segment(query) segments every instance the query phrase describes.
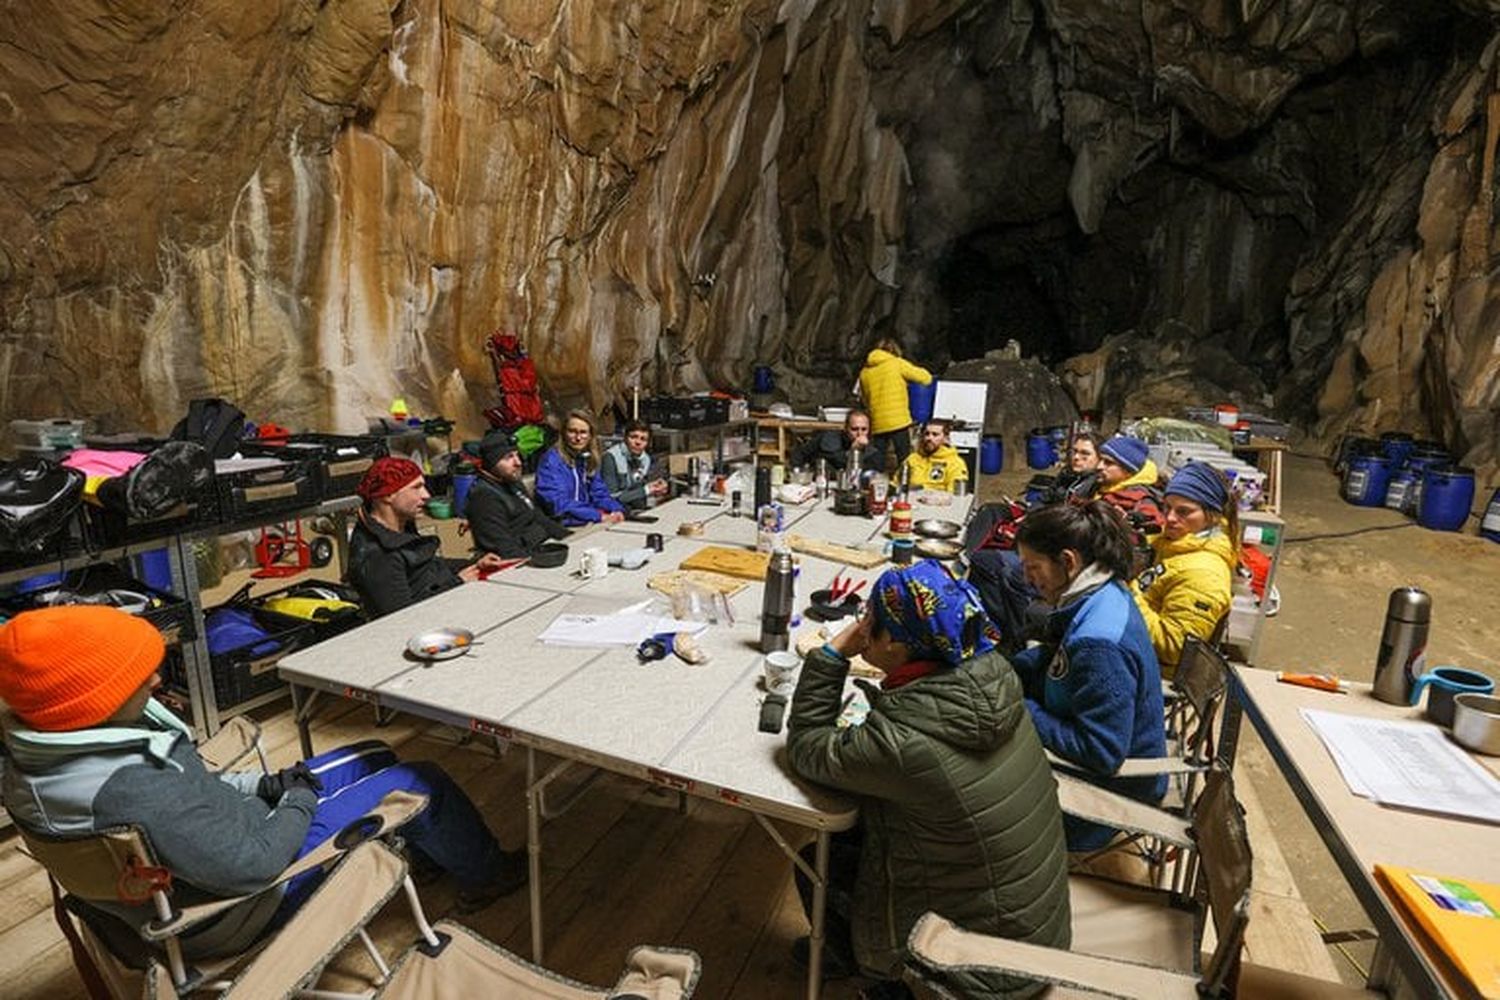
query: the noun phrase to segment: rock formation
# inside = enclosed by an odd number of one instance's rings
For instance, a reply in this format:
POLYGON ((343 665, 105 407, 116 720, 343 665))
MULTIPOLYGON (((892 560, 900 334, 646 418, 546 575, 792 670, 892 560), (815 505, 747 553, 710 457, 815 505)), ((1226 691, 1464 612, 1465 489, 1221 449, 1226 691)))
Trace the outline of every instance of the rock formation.
POLYGON ((1324 434, 1398 427, 1440 437, 1491 475, 1500 461, 1500 368, 1491 325, 1496 11, 1476 0, 679 0, 673 3, 439 0, 83 0, 0 7, 0 418, 86 414, 103 430, 166 428, 193 395, 221 394, 282 423, 351 431, 402 394, 417 412, 444 412, 476 430, 492 379, 482 339, 498 325, 523 333, 555 403, 602 406, 627 391, 744 385, 754 362, 772 361, 798 386, 845 386, 873 336, 893 335, 933 364, 978 357, 1010 338, 1123 405, 1158 405, 1216 390, 1257 401, 1274 392, 1278 411, 1324 434), (1135 366, 1085 377, 1092 365, 1126 347, 1135 366))

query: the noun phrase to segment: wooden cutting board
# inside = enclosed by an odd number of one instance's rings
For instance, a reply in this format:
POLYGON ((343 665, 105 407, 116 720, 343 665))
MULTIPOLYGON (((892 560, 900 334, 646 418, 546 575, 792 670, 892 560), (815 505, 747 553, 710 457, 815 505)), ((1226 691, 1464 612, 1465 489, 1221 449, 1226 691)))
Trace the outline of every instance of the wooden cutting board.
POLYGON ((734 595, 745 588, 748 584, 743 580, 727 576, 721 573, 698 570, 667 570, 652 575, 647 582, 647 587, 671 596, 684 592, 692 585, 708 591, 723 593, 726 597, 734 595))
POLYGON ((700 570, 744 579, 760 581, 765 579, 769 558, 768 553, 744 549, 710 545, 702 548, 681 562, 678 567, 683 570, 700 570))
POLYGON ((833 543, 791 533, 786 540, 793 551, 807 554, 829 561, 836 562, 862 569, 870 569, 884 564, 888 557, 881 552, 833 543))

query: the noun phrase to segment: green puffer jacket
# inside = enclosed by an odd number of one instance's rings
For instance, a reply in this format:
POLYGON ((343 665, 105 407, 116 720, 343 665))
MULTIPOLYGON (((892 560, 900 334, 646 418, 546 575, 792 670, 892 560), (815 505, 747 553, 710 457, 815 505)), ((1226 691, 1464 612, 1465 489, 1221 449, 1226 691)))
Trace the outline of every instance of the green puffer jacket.
MULTIPOLYGON (((972 931, 1064 948, 1070 944, 1070 913, 1063 828, 1055 783, 1023 700, 1020 681, 1005 658, 992 651, 953 669, 941 669, 891 691, 873 693, 870 714, 861 726, 836 729, 848 662, 825 646, 806 658, 791 710, 788 744, 791 766, 804 777, 858 796, 865 834, 850 920, 856 959, 870 974, 899 978, 910 928, 929 909, 972 931)), ((952 984, 960 995, 978 1000, 1009 1000, 1039 994, 1041 985, 1004 976, 966 973, 952 984)))

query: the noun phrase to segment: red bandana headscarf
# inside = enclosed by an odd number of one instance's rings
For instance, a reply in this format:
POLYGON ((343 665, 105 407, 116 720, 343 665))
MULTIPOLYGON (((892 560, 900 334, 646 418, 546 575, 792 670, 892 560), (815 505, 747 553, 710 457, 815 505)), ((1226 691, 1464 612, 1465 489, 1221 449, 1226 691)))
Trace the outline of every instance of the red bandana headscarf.
POLYGON ((400 457, 383 457, 376 460, 366 472, 356 489, 357 495, 367 502, 391 495, 423 476, 422 468, 411 460, 400 457))

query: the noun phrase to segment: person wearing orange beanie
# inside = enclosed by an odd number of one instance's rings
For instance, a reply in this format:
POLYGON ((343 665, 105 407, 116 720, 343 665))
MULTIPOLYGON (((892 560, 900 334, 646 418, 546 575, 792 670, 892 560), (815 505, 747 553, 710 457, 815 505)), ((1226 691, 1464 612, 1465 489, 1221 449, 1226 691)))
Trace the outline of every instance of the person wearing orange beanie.
POLYGON ((430 497, 420 465, 403 457, 381 457, 368 469, 355 491, 365 503, 350 537, 348 577, 351 584, 360 592, 366 612, 373 616, 384 615, 462 584, 478 580, 504 564, 500 557, 491 553, 482 554, 477 562, 442 558, 440 538, 418 534, 414 521, 430 497))
MULTIPOLYGON (((263 892, 287 865, 369 811, 391 790, 425 795, 428 805, 401 828, 415 859, 452 874, 460 884, 459 909, 474 910, 525 884, 525 852, 502 850, 464 791, 433 763, 401 763, 387 745, 372 740, 328 752, 275 773, 209 773, 193 744, 191 729, 151 696, 160 683, 165 643, 153 625, 114 608, 69 605, 24 612, 0 627, 0 728, 6 751, 0 758, 0 799, 18 826, 42 836, 80 836, 119 826, 139 827, 174 880, 174 901, 183 907, 230 896, 257 893, 182 942, 190 959, 237 953, 285 922, 322 879, 322 870, 300 875, 272 891, 263 892)), ((91 904, 139 929, 157 916, 147 904, 91 904)))

